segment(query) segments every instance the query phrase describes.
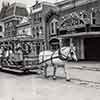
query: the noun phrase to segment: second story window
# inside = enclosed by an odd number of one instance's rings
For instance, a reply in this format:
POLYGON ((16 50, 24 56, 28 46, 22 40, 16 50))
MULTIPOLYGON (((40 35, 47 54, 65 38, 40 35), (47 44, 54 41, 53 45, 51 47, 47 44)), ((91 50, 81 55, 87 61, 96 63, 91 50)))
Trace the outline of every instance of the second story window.
POLYGON ((52 34, 57 34, 58 30, 57 31, 58 27, 58 20, 54 18, 50 23, 49 29, 51 30, 49 31, 51 35, 52 34))
POLYGON ((54 33, 54 23, 51 23, 51 32, 54 33))
POLYGON ((58 22, 55 22, 55 30, 58 35, 59 29, 58 22))
POLYGON ((95 17, 96 14, 93 10, 92 15, 92 17, 95 17))
POLYGON ((0 32, 2 32, 3 28, 2 30, 2 26, 0 26, 0 32))
POLYGON ((37 25, 36 30, 36 36, 39 37, 39 27, 37 25))
POLYGON ((44 27, 40 26, 40 31, 39 32, 42 36, 43 34, 43 28, 44 27))
POLYGON ((91 17, 91 24, 96 24, 96 9, 92 8, 91 17))

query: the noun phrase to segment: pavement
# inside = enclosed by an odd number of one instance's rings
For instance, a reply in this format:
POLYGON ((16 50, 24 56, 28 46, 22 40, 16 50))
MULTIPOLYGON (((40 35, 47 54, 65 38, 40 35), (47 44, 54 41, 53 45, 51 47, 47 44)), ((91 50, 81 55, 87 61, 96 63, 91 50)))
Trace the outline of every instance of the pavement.
POLYGON ((83 62, 75 63, 69 62, 70 63, 66 64, 66 67, 68 67, 68 72, 70 73, 70 77, 74 79, 76 79, 83 80, 89 82, 96 83, 100 84, 100 62, 83 62))
POLYGON ((42 76, 36 75, 22 76, 18 76, 2 73, 0 73, 0 100, 100 100, 100 89, 98 88, 87 86, 84 84, 78 85, 80 84, 74 84, 72 80, 72 82, 67 82, 63 79, 56 78, 58 79, 54 81, 54 80, 50 79, 52 78, 46 79, 42 76))
MULTIPOLYGON (((71 80, 79 81, 83 82, 82 81, 95 84, 100 84, 100 62, 93 62, 83 61, 81 62, 67 62, 66 65, 66 71, 68 74, 69 77, 70 75, 71 80)), ((56 75, 59 77, 61 77, 65 78, 65 76, 63 68, 58 68, 57 71, 56 75)), ((52 68, 48 68, 48 74, 50 75, 54 74, 50 72, 53 72, 53 69, 52 68)))
MULTIPOLYGON (((96 69, 93 67, 97 67, 95 68, 99 69, 100 62, 84 62, 74 63, 70 62, 65 66, 68 66, 68 71, 69 69, 71 79, 73 79, 69 82, 66 82, 65 79, 62 67, 57 70, 57 79, 53 81, 51 77, 47 78, 47 79, 40 75, 36 75, 32 74, 33 75, 28 75, 18 76, 6 73, 0 72, 0 100, 100 100, 100 92, 99 75, 100 75, 98 70, 96 70, 95 72, 94 70, 92 71, 91 69, 96 69)), ((52 75, 52 73, 47 73, 49 74, 47 75, 52 75)), ((52 69, 52 68, 50 69, 51 71, 52 69)), ((48 71, 49 72, 49 68, 48 71)))

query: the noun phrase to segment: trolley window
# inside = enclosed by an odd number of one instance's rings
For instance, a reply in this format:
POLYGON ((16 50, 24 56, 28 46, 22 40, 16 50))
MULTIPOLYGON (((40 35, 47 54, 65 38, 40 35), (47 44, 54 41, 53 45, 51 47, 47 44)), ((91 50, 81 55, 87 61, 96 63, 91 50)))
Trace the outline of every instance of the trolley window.
POLYGON ((2 32, 2 26, 0 26, 0 32, 2 32))

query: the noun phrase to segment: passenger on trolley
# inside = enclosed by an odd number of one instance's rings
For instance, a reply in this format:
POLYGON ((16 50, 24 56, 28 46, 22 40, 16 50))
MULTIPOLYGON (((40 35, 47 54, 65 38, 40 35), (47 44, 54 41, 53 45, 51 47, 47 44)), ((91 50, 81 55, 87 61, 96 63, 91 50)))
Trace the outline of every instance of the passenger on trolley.
POLYGON ((0 48, 0 65, 1 65, 3 57, 3 53, 4 49, 2 45, 0 48))
POLYGON ((19 47, 17 48, 16 49, 16 61, 17 65, 19 65, 23 66, 23 54, 22 49, 23 48, 19 47))

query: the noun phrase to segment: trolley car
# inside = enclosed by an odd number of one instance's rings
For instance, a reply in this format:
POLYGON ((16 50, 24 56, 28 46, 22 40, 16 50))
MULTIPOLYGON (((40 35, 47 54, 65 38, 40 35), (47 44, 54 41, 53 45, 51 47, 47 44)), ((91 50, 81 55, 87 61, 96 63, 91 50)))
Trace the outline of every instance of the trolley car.
POLYGON ((0 62, 1 66, 0 68, 6 70, 17 72, 26 72, 33 71, 37 69, 38 69, 38 56, 32 54, 34 53, 31 53, 32 51, 32 45, 30 46, 31 43, 33 43, 33 38, 31 37, 26 37, 28 38, 24 37, 25 38, 19 37, 12 37, 14 38, 10 37, 12 38, 2 38, 0 41, 0 47, 2 47, 3 48, 2 53, 0 58, 0 62))

